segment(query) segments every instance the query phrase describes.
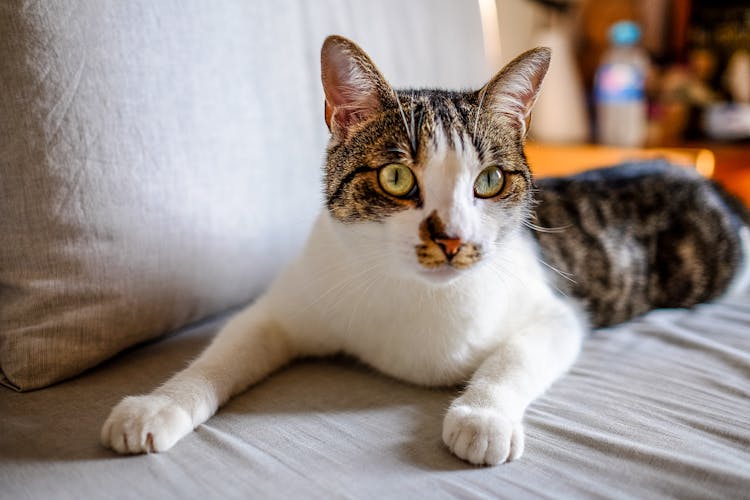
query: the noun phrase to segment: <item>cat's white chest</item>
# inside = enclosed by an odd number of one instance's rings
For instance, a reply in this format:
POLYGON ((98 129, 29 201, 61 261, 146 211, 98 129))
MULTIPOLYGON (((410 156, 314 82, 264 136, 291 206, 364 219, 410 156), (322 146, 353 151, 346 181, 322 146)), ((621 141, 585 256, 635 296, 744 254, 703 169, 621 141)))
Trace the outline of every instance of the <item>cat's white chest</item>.
POLYGON ((465 296, 463 302, 459 293, 414 295, 408 286, 384 280, 369 286, 353 286, 339 294, 331 293, 329 300, 324 299, 296 318, 286 317, 286 329, 294 336, 295 344, 305 346, 309 354, 324 354, 341 350, 352 355, 382 372, 415 383, 429 385, 450 385, 467 380, 487 353, 496 347, 503 337, 501 322, 505 302, 504 297, 486 295, 488 308, 465 296))
POLYGON ((400 287, 384 283, 378 291, 378 300, 365 306, 356 304, 368 299, 354 292, 347 308, 341 311, 352 311, 352 317, 344 322, 331 321, 337 330, 344 351, 354 355, 383 372, 418 384, 439 385, 455 384, 467 380, 487 354, 494 349, 505 335, 500 320, 505 313, 506 298, 493 290, 485 290, 485 297, 456 288, 440 293, 419 293, 402 283, 400 287))
POLYGON ((324 228, 318 227, 305 252, 279 279, 269 293, 276 311, 284 311, 278 317, 284 328, 306 355, 321 355, 342 351, 352 355, 382 372, 415 383, 429 385, 449 385, 466 381, 486 357, 509 334, 518 329, 523 302, 529 291, 525 281, 516 274, 501 276, 490 263, 472 272, 470 276, 447 286, 429 286, 413 280, 401 280, 347 259, 334 253, 324 228))

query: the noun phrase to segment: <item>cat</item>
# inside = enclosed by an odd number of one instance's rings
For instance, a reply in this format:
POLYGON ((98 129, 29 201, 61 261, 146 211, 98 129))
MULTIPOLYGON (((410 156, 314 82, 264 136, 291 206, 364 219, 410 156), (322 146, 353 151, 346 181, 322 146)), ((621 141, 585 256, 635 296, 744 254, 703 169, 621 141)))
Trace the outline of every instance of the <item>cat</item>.
POLYGON ((327 37, 320 52, 326 123, 330 131, 325 172, 325 203, 300 256, 288 266, 261 297, 230 320, 200 357, 149 395, 127 397, 114 407, 102 429, 101 443, 121 453, 163 452, 215 413, 223 403, 296 357, 346 353, 390 376, 425 386, 467 385, 444 415, 442 439, 454 455, 474 464, 492 465, 517 459, 524 451, 523 417, 527 406, 573 365, 589 328, 619 323, 656 307, 688 307, 747 285, 748 220, 746 210, 724 191, 691 170, 666 165, 594 171, 576 177, 533 181, 523 150, 530 112, 552 57, 548 48, 535 48, 514 59, 478 91, 393 90, 361 47, 341 36, 327 37))

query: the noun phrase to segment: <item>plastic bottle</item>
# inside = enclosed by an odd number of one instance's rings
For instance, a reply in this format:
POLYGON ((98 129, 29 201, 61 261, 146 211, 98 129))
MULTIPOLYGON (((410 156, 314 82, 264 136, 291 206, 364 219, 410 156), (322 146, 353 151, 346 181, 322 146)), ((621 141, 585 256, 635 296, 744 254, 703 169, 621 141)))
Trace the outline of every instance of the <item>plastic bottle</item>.
POLYGON ((597 140, 603 144, 630 147, 639 147, 644 145, 647 134, 647 109, 645 91, 645 79, 648 66, 648 55, 638 44, 640 37, 640 29, 635 23, 628 21, 619 21, 611 27, 609 34, 611 45, 605 53, 595 76, 594 95, 596 105, 597 131, 597 140))

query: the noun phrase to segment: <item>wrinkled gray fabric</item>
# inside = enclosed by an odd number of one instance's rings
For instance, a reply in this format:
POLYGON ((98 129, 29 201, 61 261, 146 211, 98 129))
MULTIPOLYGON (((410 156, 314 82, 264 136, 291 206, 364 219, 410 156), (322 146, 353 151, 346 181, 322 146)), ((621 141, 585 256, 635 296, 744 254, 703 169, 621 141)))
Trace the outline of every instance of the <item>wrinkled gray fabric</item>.
POLYGON ((325 36, 333 32, 351 36, 368 50, 395 85, 479 86, 487 76, 478 8, 475 1, 235 0, 64 0, 0 2, 0 366, 5 384, 26 391, 76 374, 126 347, 252 299, 299 248, 320 205, 321 167, 327 133, 323 118, 323 94, 319 77, 319 50, 325 36))
POLYGON ((0 498, 433 498, 552 498, 589 496, 617 498, 744 498, 750 483, 750 296, 718 304, 700 306, 692 311, 660 311, 624 326, 595 332, 585 343, 584 351, 570 373, 530 407, 526 420, 526 454, 517 462, 492 468, 472 467, 451 456, 440 441, 442 415, 457 391, 424 389, 389 379, 347 360, 312 360, 292 364, 231 401, 215 416, 165 454, 122 458, 98 446, 98 431, 111 406, 124 395, 149 391, 199 352, 220 322, 207 323, 182 334, 132 351, 72 381, 30 393, 0 392, 0 498))

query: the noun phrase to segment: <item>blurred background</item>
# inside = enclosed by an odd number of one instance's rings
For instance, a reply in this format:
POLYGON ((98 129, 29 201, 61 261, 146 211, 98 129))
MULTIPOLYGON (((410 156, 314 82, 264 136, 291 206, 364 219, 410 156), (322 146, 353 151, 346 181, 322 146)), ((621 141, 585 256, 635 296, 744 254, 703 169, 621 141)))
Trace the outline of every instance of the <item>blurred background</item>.
POLYGON ((554 56, 550 71, 532 119, 529 155, 544 173, 564 173, 625 156, 672 155, 679 161, 691 162, 707 175, 713 175, 746 199, 750 200, 749 156, 750 150, 750 1, 741 0, 479 0, 483 20, 486 51, 490 67, 499 67, 526 49, 540 45, 552 46, 554 56), (616 148, 639 149, 637 153, 616 148))

